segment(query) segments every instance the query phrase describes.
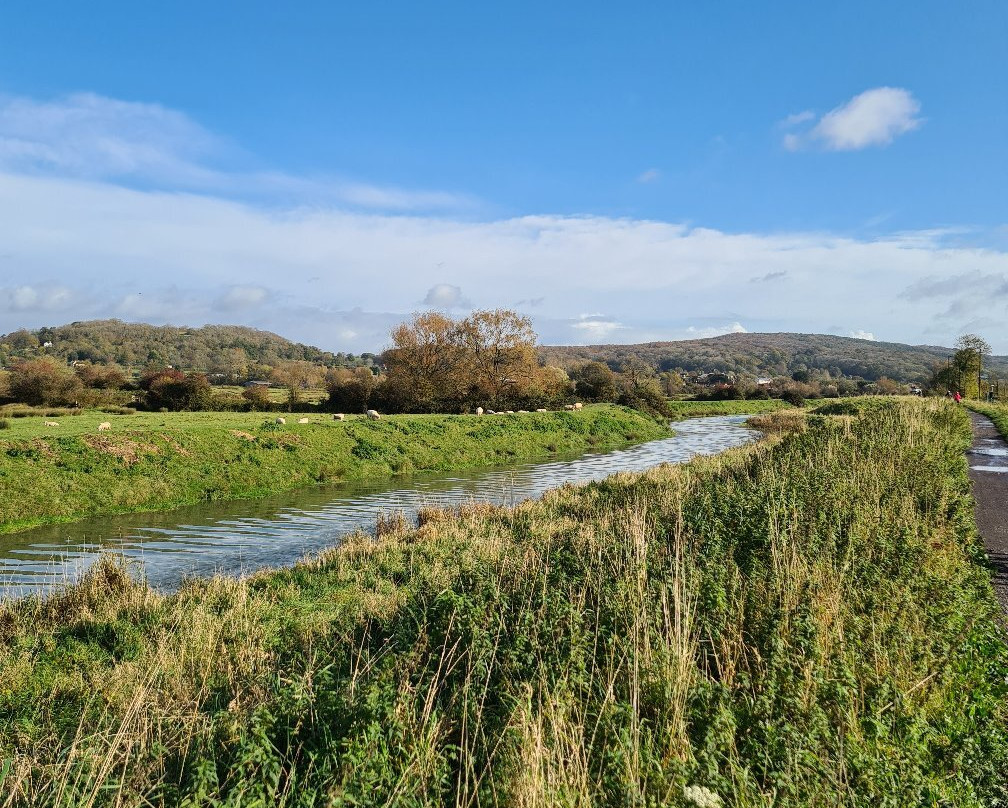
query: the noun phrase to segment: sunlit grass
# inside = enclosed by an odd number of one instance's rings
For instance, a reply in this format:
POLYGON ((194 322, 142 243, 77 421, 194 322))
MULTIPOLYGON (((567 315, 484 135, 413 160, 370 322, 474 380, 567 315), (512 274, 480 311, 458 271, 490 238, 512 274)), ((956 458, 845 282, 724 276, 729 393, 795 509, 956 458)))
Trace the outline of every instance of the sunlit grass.
POLYGON ((964 412, 942 401, 890 402, 859 415, 769 414, 777 429, 767 441, 722 455, 559 490, 511 509, 479 505, 421 511, 417 526, 393 516, 384 520, 380 540, 361 534, 292 568, 233 579, 194 580, 175 595, 160 597, 107 561, 65 592, 0 607, 0 772, 7 764, 0 805, 682 805, 703 798, 727 806, 992 805, 1005 798, 1007 653, 974 528, 963 450, 970 440, 964 412))
POLYGON ((0 431, 0 532, 91 515, 169 508, 204 501, 257 497, 301 486, 410 473, 486 467, 638 442, 670 435, 666 426, 629 409, 597 404, 580 411, 487 416, 399 415, 372 421, 357 415, 335 422, 330 414, 288 414, 280 425, 274 413, 142 413, 119 415, 91 411, 65 418, 32 417, 8 419, 9 428, 0 431))

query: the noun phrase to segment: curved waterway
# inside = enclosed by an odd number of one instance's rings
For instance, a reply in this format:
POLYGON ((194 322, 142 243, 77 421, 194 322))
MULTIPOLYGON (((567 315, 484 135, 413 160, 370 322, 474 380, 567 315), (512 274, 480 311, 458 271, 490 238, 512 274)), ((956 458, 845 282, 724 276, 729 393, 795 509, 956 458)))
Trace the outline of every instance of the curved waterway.
POLYGON ((425 505, 443 506, 478 501, 512 505, 567 483, 585 483, 622 471, 639 471, 664 463, 684 462, 696 455, 710 455, 753 441, 759 434, 743 426, 745 416, 717 416, 675 422, 675 436, 624 449, 500 468, 355 481, 333 486, 299 489, 263 499, 200 504, 165 512, 101 517, 0 536, 0 597, 16 597, 42 591, 77 577, 104 551, 113 551, 139 563, 150 585, 162 590, 175 589, 186 577, 219 574, 240 575, 260 569, 293 563, 306 554, 339 543, 340 537, 357 530, 373 531, 379 512, 403 511, 409 516, 425 505))

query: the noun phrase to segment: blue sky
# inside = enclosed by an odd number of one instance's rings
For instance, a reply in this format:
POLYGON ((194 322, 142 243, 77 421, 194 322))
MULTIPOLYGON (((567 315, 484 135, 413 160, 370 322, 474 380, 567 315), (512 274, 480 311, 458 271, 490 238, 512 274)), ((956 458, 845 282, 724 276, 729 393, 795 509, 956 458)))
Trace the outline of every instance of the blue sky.
POLYGON ((1007 89, 1008 8, 1001 2, 777 3, 435 3, 174 3, 157 9, 141 3, 7 3, 0 11, 0 332, 99 316, 174 323, 233 322, 254 325, 337 350, 380 349, 392 323, 421 308, 516 307, 533 316, 543 341, 557 343, 675 339, 737 331, 808 331, 947 345, 962 331, 983 332, 1000 352, 1008 352, 1007 89))

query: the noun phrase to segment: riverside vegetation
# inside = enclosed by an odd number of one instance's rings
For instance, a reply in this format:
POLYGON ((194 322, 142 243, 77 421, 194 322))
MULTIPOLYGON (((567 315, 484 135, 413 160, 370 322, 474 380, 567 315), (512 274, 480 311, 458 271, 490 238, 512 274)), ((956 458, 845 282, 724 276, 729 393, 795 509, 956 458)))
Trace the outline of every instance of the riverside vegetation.
POLYGON ((520 805, 873 806, 1005 804, 1008 763, 1008 653, 973 520, 964 450, 971 436, 965 412, 941 400, 888 402, 834 416, 785 412, 760 416, 767 440, 723 455, 556 491, 513 508, 478 506, 421 512, 418 526, 387 518, 378 538, 361 535, 294 567, 250 576, 191 581, 173 596, 158 595, 107 558, 64 592, 0 605, 0 806, 520 805))
POLYGON ((42 417, 8 419, 0 437, 0 533, 88 516, 132 511, 163 510, 200 501, 251 498, 306 485, 425 471, 458 470, 542 459, 557 453, 578 453, 671 436, 666 425, 638 412, 614 405, 593 405, 576 412, 528 413, 479 417, 431 415, 390 416, 376 422, 357 415, 340 422, 318 414, 302 425, 289 415, 283 425, 258 413, 140 413, 118 416, 91 411, 59 418, 56 426, 47 427, 42 417), (98 432, 99 422, 109 421, 111 429, 98 432))

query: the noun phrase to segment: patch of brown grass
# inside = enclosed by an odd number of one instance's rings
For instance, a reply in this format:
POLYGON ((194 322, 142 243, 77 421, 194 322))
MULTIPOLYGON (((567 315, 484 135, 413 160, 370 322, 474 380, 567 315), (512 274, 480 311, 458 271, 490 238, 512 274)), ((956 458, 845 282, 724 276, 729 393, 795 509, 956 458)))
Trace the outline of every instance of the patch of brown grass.
POLYGON ((87 435, 82 438, 85 444, 96 451, 120 458, 129 466, 139 462, 143 455, 160 453, 159 447, 153 444, 139 442, 126 437, 102 435, 87 435))

